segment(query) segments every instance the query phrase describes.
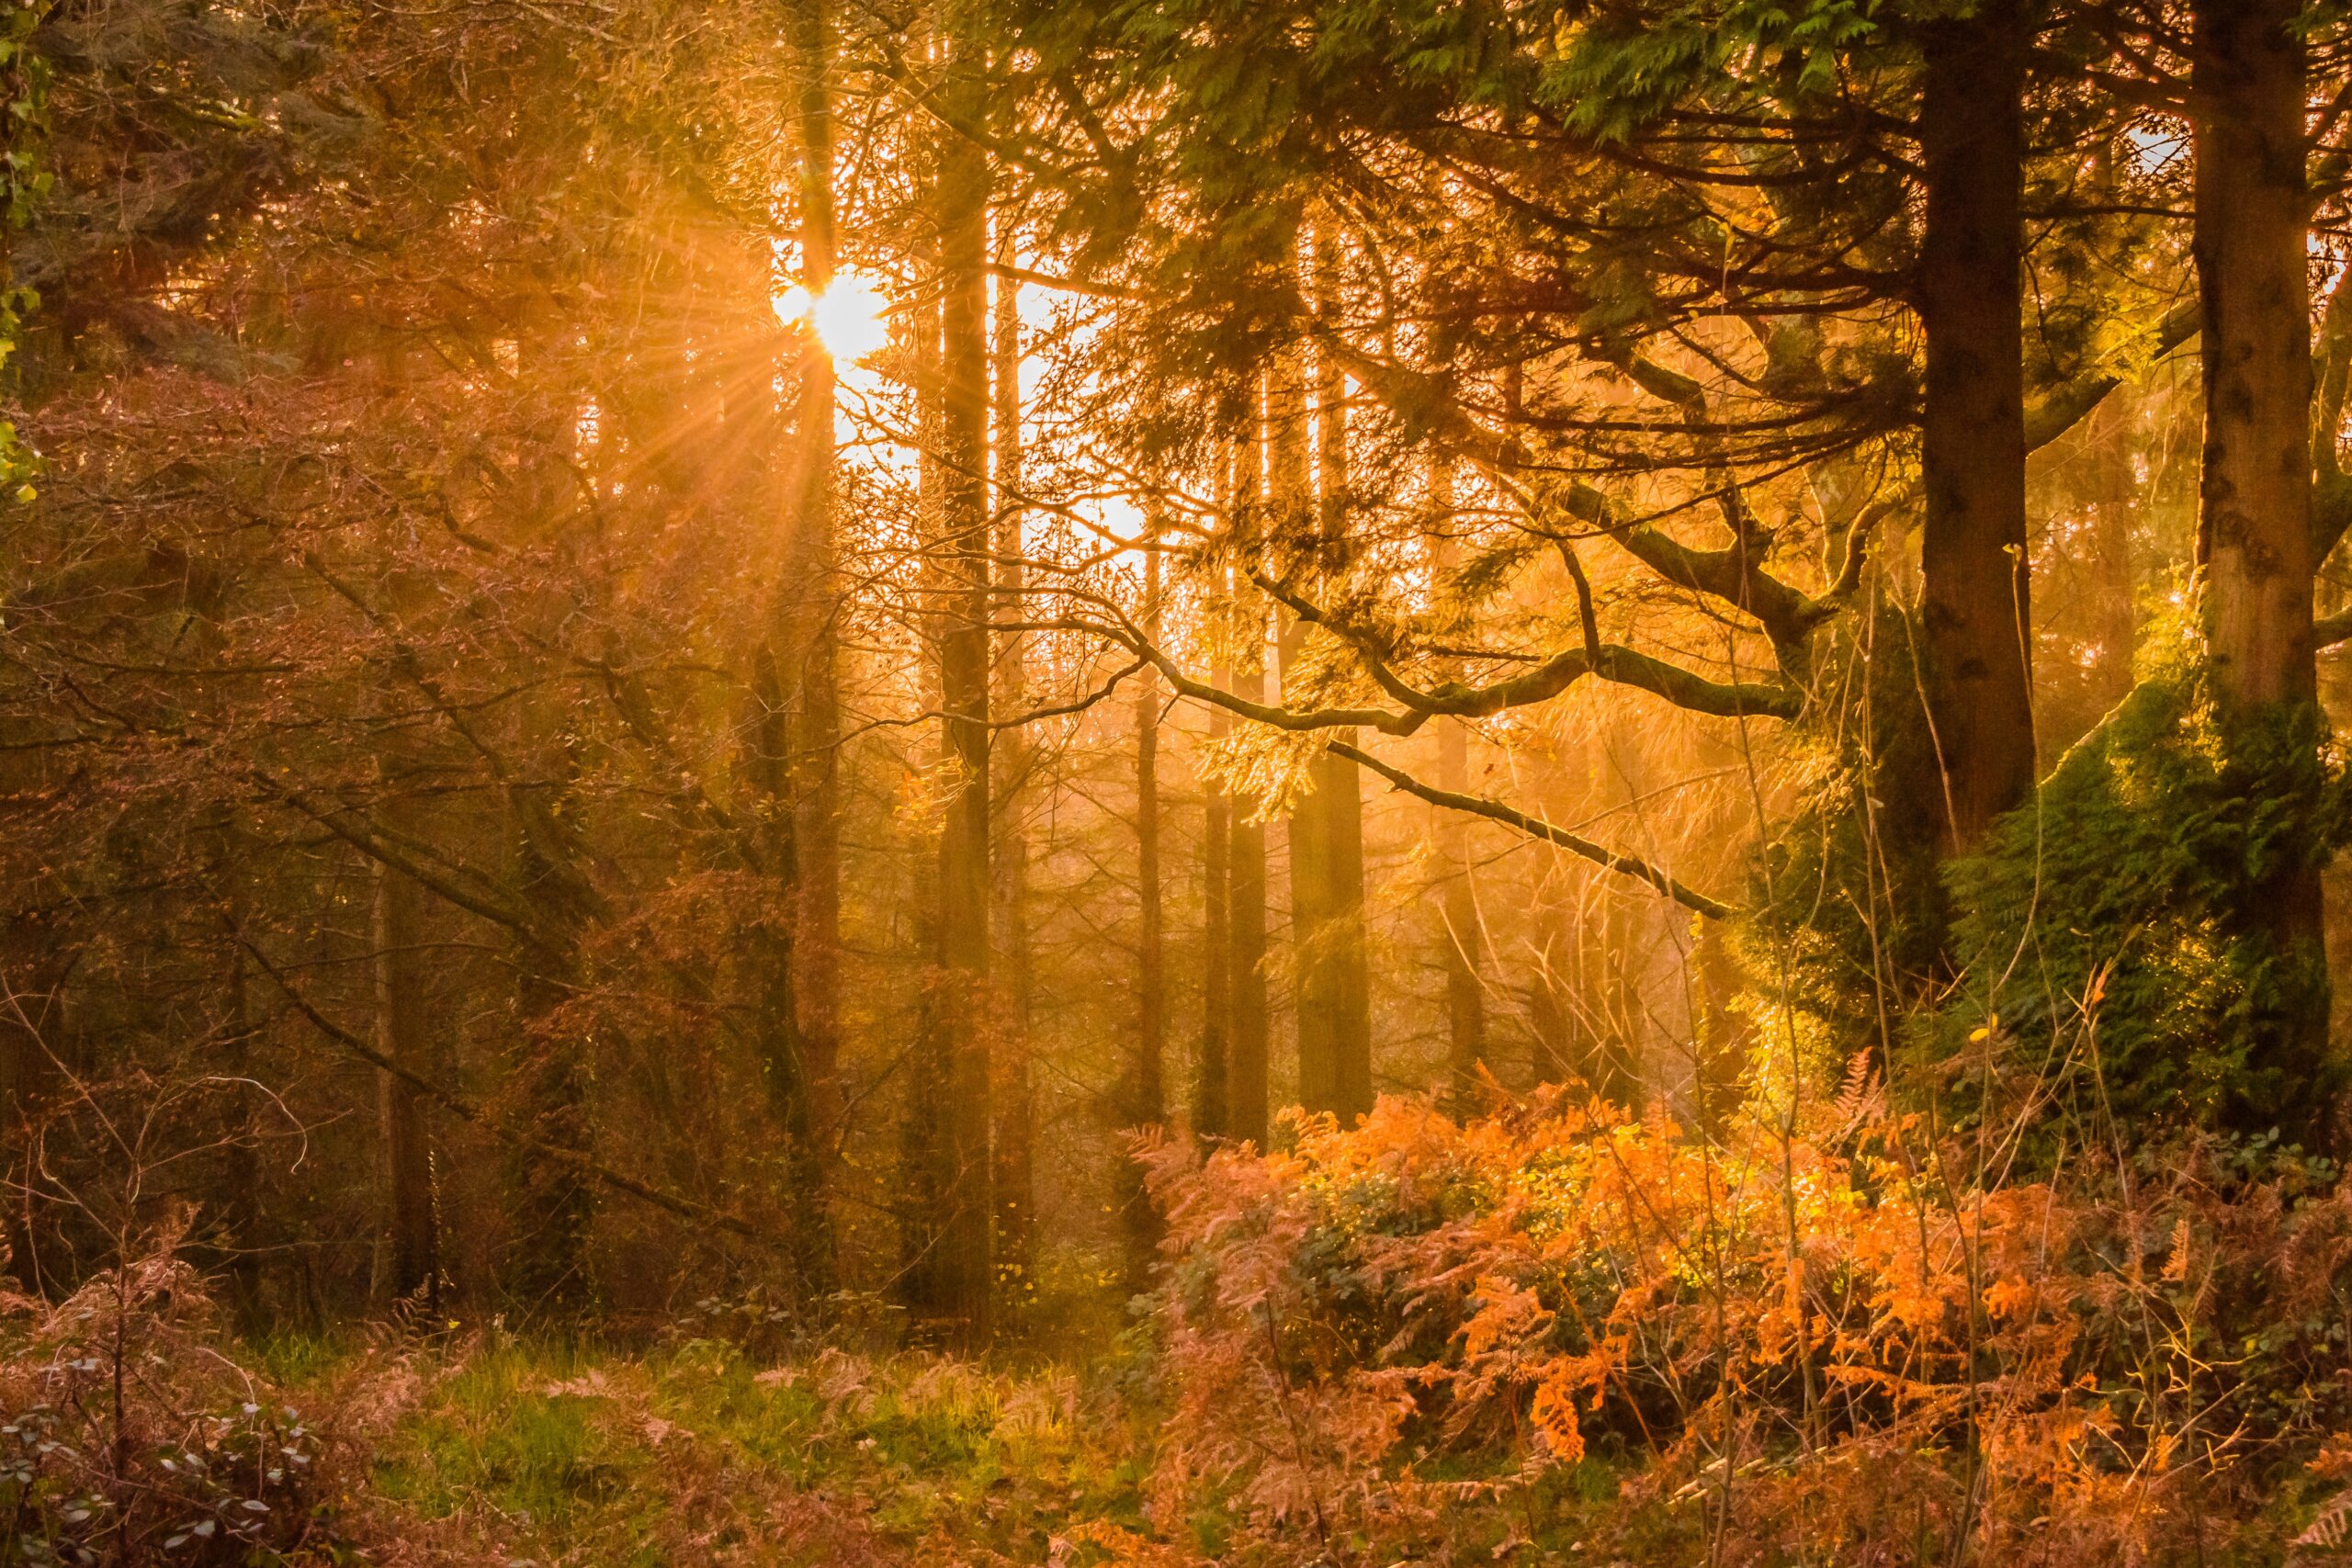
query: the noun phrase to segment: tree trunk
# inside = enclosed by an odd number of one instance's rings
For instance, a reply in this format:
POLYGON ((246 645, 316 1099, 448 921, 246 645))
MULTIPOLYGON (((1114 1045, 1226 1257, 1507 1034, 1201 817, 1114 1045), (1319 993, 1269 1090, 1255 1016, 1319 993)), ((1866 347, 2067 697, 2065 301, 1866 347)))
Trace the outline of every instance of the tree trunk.
MULTIPOLYGON (((1136 678, 1136 700, 1137 876, 1139 908, 1136 991, 1137 1020, 1122 1120, 1126 1127, 1149 1127, 1164 1120, 1165 987, 1163 916, 1159 855, 1160 806, 1158 775, 1159 689, 1155 671, 1148 668, 1136 678)), ((1125 1283, 1131 1293, 1147 1289, 1159 1230, 1136 1162, 1121 1160, 1125 1283)), ((1160 633, 1160 558, 1156 538, 1147 537, 1142 623, 1147 636, 1156 644, 1160 633)))
MULTIPOLYGON (((523 1137, 584 1154, 590 1152, 588 1043, 554 1021, 554 1016, 577 991, 582 972, 578 949, 580 874, 565 853, 554 798, 563 793, 561 782, 517 782, 507 792, 513 884, 520 897, 541 911, 546 937, 517 934, 514 953, 515 982, 512 1071, 519 1085, 511 1096, 523 1137)), ((503 1270, 505 1293, 524 1314, 566 1315, 587 1306, 593 1292, 588 1250, 594 1210, 593 1192, 575 1168, 536 1156, 518 1145, 506 1154, 505 1188, 511 1229, 503 1270)))
MULTIPOLYGON (((1265 965, 1268 941, 1265 824, 1251 804, 1235 797, 1229 843, 1230 1013, 1227 1081, 1227 1134, 1265 1151, 1270 1136, 1269 1014, 1265 965)), ((1237 550, 1234 606, 1238 627, 1232 644, 1235 667, 1231 690, 1247 700, 1261 702, 1265 695, 1266 607, 1264 598, 1246 574, 1261 560, 1269 442, 1263 426, 1255 421, 1236 484, 1237 550)))
MULTIPOLYGON (((1232 971, 1232 795, 1213 778, 1204 788, 1203 876, 1204 897, 1203 1020, 1193 1088, 1192 1123, 1194 1134, 1205 1139, 1221 1139, 1230 1134, 1229 1063, 1233 999, 1232 971)), ((1229 444, 1220 454, 1216 488, 1228 531, 1235 527, 1244 444, 1229 444)), ((1211 680, 1220 690, 1233 689, 1229 624, 1211 629, 1216 649, 1211 680)), ((1222 706, 1211 705, 1208 715, 1208 743, 1213 749, 1222 746, 1230 734, 1230 716, 1222 706)), ((1232 580, 1228 569, 1219 567, 1211 600, 1221 603, 1230 597, 1232 580)))
MULTIPOLYGON (((917 1325, 935 1325, 943 1318, 943 1225, 956 1176, 948 1158, 946 1094, 951 1070, 950 1037, 940 983, 940 843, 928 824, 909 868, 913 948, 921 965, 921 996, 906 1081, 899 1216, 901 1256, 898 1292, 917 1325)), ((920 710, 941 712, 941 632, 946 572, 941 549, 944 474, 939 298, 931 292, 916 297, 904 314, 917 431, 917 525, 927 547, 918 567, 921 583, 908 615, 922 655, 918 672, 920 710)), ((939 203, 933 139, 918 139, 910 153, 922 203, 935 210, 939 203)), ((940 258, 936 232, 919 230, 912 245, 917 270, 936 276, 940 258)))
MULTIPOLYGON (((1311 765, 1311 782, 1294 807, 1290 827, 1295 992, 1299 1045, 1299 1095, 1306 1110, 1336 1113, 1344 1122, 1371 1110, 1369 983, 1364 921, 1360 780, 1355 763, 1326 750, 1311 765)), ((1318 361, 1316 380, 1316 454, 1318 485, 1310 517, 1306 481, 1306 389, 1295 354, 1279 356, 1271 409, 1276 457, 1272 484, 1285 542, 1302 546, 1306 592, 1315 595, 1334 583, 1346 570, 1347 472, 1344 376, 1327 355, 1318 361)), ((1298 700, 1288 687, 1306 640, 1305 626, 1286 617, 1283 640, 1285 700, 1298 700)), ((1336 293, 1336 256, 1329 241, 1317 245, 1317 291, 1326 300, 1336 293)), ((1341 728, 1332 739, 1353 742, 1354 731, 1341 728)))
POLYGON ((1610 884, 1589 880, 1582 928, 1584 953, 1581 964, 1583 1016, 1587 1053, 1580 1071, 1594 1091, 1623 1110, 1639 1112, 1645 1100, 1641 1026, 1644 1012, 1630 960, 1641 950, 1634 905, 1610 884))
MULTIPOLYGON (((1433 813, 1432 833, 1439 868, 1448 1026, 1448 1069, 1444 1098, 1456 1116, 1468 1116, 1481 1100, 1480 1077, 1487 1053, 1484 985, 1481 972, 1484 945, 1473 878, 1467 814, 1439 808, 1433 813)), ((1450 530, 1454 504, 1451 464, 1442 457, 1433 462, 1430 473, 1431 521, 1428 540, 1433 584, 1442 586, 1454 564, 1450 530)), ((1456 794, 1468 793, 1467 724, 1459 720, 1440 720, 1438 731, 1437 784, 1456 794)))
POLYGON ((2312 640, 2311 459, 2308 430, 2312 377, 2307 272, 2303 51, 2288 28, 2299 9, 2288 0, 2205 0, 2196 14, 2195 100, 2206 108, 2196 126, 2195 246, 2200 289, 2206 412, 2197 554, 2213 674, 2219 695, 2243 713, 2271 707, 2305 708, 2316 702, 2316 670, 2312 640))
MULTIPOLYGON (((1351 760, 1326 751, 1317 761, 1316 784, 1328 845, 1324 859, 1330 879, 1328 905, 1328 966, 1317 970, 1332 1008, 1339 1090, 1334 1109, 1344 1120, 1368 1113, 1373 1106, 1369 948, 1366 916, 1360 769, 1351 760)), ((1352 562, 1346 377, 1332 354, 1319 354, 1317 375, 1318 570, 1327 590, 1342 582, 1352 562)), ((1327 233, 1319 237, 1316 248, 1316 282, 1318 310, 1336 316, 1341 289, 1338 243, 1327 233)), ((1340 730, 1334 738, 1353 743, 1353 730, 1340 730)))
MULTIPOLYGON (((2193 102, 2197 105, 2194 245, 2200 291, 2205 423, 2197 556, 2211 678, 2236 768, 2262 798, 2315 803, 2322 783, 2317 751, 2325 725, 2319 705, 2312 635, 2314 558, 2310 427, 2313 377, 2308 276, 2305 60, 2293 0, 2201 0, 2194 17, 2193 102)), ((2273 867, 2245 893, 2250 923, 2281 960, 2264 1046, 2233 1099, 2250 1131, 2276 1123, 2308 1140, 2327 1135, 2329 1095, 2316 1092, 2325 1071, 2329 1004, 2318 845, 2294 841, 2270 852, 2273 867)))
MULTIPOLYGON (((1443 926, 1448 1029, 1448 1100, 1457 1114, 1466 1114, 1481 1101, 1480 1077, 1487 1053, 1484 985, 1481 971, 1484 946, 1472 874, 1466 815, 1440 808, 1433 824, 1442 891, 1440 908, 1443 926)), ((1442 789, 1463 794, 1467 791, 1466 731, 1459 721, 1441 721, 1437 784, 1442 789)))
MULTIPOLYGON (((1232 987, 1231 882, 1233 805, 1229 792, 1213 783, 1205 790, 1203 842, 1204 923, 1203 1018, 1195 1077, 1192 1121, 1194 1133, 1204 1138, 1221 1139, 1230 1135, 1230 1050, 1232 987)), ((1209 738, 1213 742, 1226 739, 1230 725, 1219 708, 1209 718, 1209 738)), ((1216 671, 1220 687, 1230 690, 1231 674, 1228 669, 1216 671)))
POLYGON ((1986 0, 1972 17, 1923 26, 1924 85, 1919 123, 1927 203, 1915 292, 1927 357, 1921 445, 1924 498, 1921 615, 1928 712, 1943 775, 1947 852, 1966 852, 1997 816, 2030 798, 2035 781, 2026 519, 2020 262, 2020 206, 2025 55, 2029 36, 2016 0, 1986 0))
MULTIPOLYGON (((507 886, 535 919, 511 929, 511 1032, 505 1043, 508 1086, 503 1096, 512 1130, 522 1138, 586 1155, 592 1154, 593 1037, 557 1016, 580 992, 586 969, 582 944, 600 908, 595 888, 582 868, 581 816, 569 808, 580 755, 559 693, 534 685, 515 705, 514 760, 503 788, 507 886)), ((519 1142, 505 1148, 501 1174, 508 1225, 499 1286, 518 1317, 574 1317, 590 1305, 594 1292, 591 1249, 595 1192, 574 1167, 532 1154, 519 1142)), ((560 458, 571 442, 583 396, 575 384, 535 411, 519 517, 526 527, 552 544, 565 513, 571 476, 560 458)), ((549 376, 566 374, 550 362, 549 376)))
MULTIPOLYGON (((379 1299, 420 1302, 428 1312, 438 1305, 440 1266, 432 1150, 424 1103, 411 1080, 379 1068, 377 1075, 381 1195, 379 1299)), ((428 1077, 435 1076, 424 997, 425 966, 419 952, 421 923, 417 886, 403 874, 379 862, 374 868, 372 931, 375 1047, 384 1057, 410 1074, 428 1077)))
MULTIPOLYGON (((937 980, 947 1051, 946 1162, 951 1174, 939 1243, 943 1308, 965 1347, 988 1340, 991 1274, 989 950, 989 524, 986 479, 989 363, 986 219, 989 173, 986 152, 961 135, 950 135, 939 159, 939 211, 942 288, 942 510, 939 548, 944 583, 940 654, 944 770, 952 779, 941 841, 937 980)), ((981 104, 984 62, 973 17, 960 15, 950 42, 947 96, 970 119, 981 104)))
POLYGON ((774 1125, 783 1145, 786 1176, 787 1226, 796 1286, 804 1303, 821 1300, 832 1288, 832 1243, 812 1054, 803 1025, 798 996, 798 814, 792 807, 791 748, 786 681, 772 646, 763 644, 754 659, 749 691, 747 776, 763 807, 756 818, 758 863, 784 907, 752 920, 749 944, 754 996, 751 1029, 774 1125))
MULTIPOLYGON (((832 513, 835 459, 835 367, 812 333, 801 362, 785 588, 788 605, 783 673, 798 682, 789 749, 792 827, 790 983, 806 1125, 788 1152, 803 1288, 813 1293, 830 1289, 834 1274, 834 1241, 830 1205, 831 1171, 842 1132, 838 1075, 840 973, 840 820, 837 580, 832 513)), ((786 20, 801 78, 798 107, 803 285, 814 298, 831 287, 834 276, 833 128, 829 81, 832 51, 827 0, 795 0, 786 20)))
MULTIPOLYGON (((1314 767, 1306 786, 1296 792, 1286 825, 1291 898, 1293 1008, 1296 1046, 1298 1103, 1310 1111, 1336 1111, 1340 1104, 1338 1025, 1329 1005, 1327 933, 1331 912, 1329 848, 1319 767, 1314 767)), ((1316 524, 1309 472, 1310 420, 1307 380, 1302 349, 1288 345, 1274 355, 1266 373, 1267 507, 1272 570, 1313 592, 1313 572, 1296 572, 1295 565, 1313 557, 1316 524)), ((1284 704, 1306 703, 1300 665, 1307 637, 1307 626, 1286 610, 1277 610, 1280 694, 1284 704)))
MULTIPOLYGON (((1034 1090, 1031 1058, 1034 1015, 1034 967, 1028 918, 1030 851, 1018 800, 1035 758, 1024 729, 1012 728, 997 732, 991 762, 998 830, 994 870, 999 956, 1003 966, 1004 1030, 997 1057, 992 1137, 996 1274, 1012 1303, 1026 1302, 1035 1292, 1034 1090)), ((997 614, 1003 620, 1018 622, 1025 615, 1024 513, 1020 499, 1022 453, 1020 374, 1022 362, 1018 285, 1001 273, 995 283, 993 457, 998 504, 994 523, 997 614)), ((1001 633, 995 665, 996 707, 1007 718, 1029 706, 1026 633, 1012 630, 1001 633)), ((1009 265, 1017 258, 1009 233, 999 240, 999 258, 1009 265)))

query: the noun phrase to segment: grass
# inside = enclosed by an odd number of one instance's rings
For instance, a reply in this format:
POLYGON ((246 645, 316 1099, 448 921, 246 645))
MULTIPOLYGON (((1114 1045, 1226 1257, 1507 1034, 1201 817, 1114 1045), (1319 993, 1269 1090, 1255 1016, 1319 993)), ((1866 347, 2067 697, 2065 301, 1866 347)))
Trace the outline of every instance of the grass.
MULTIPOLYGON (((858 1358, 830 1352, 812 1361, 768 1367, 719 1342, 695 1340, 630 1356, 582 1347, 508 1339, 455 1350, 428 1369, 422 1393, 376 1445, 375 1489, 422 1519, 462 1526, 539 1563, 649 1564, 723 1560, 784 1563, 989 1552, 1038 1562, 1073 1520, 1098 1518, 1139 1527, 1140 1445, 1104 1392, 1067 1371, 1041 1370, 1016 1378, 929 1357, 858 1358)), ((319 1377, 336 1360, 324 1346, 273 1349, 272 1364, 319 1377)))

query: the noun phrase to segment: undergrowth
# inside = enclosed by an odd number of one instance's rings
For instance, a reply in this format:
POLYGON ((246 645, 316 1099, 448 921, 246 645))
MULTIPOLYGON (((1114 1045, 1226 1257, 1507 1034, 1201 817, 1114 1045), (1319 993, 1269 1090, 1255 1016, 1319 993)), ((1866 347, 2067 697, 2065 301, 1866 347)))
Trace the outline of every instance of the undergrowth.
POLYGON ((1159 1285, 1127 1334, 1082 1365, 998 1366, 919 1353, 791 1352, 711 1336, 706 1313, 664 1342, 631 1349, 412 1324, 343 1341, 235 1342, 166 1230, 63 1303, 7 1300, 0 1382, 8 1417, 0 1492, 8 1562, 95 1563, 1001 1564, 1387 1568, 1396 1563, 1794 1564, 2320 1562, 2352 1536, 2352 1200, 2325 1168, 2195 1135, 2105 1168, 2078 1159, 2063 1180, 1967 1181, 1976 1156, 1855 1069, 1833 1090, 1782 1105, 1762 1093, 1705 1139, 1600 1105, 1543 1097, 1463 1124, 1418 1100, 1386 1100, 1354 1131, 1306 1120, 1278 1153, 1140 1143, 1169 1226, 1159 1285))

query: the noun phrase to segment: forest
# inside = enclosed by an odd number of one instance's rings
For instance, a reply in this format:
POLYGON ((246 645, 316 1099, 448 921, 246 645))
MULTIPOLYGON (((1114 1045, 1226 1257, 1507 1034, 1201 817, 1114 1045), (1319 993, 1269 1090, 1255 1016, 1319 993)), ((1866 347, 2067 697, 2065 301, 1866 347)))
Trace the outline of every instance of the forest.
POLYGON ((0 1562, 42 1564, 1181 1568, 1873 1568, 2352 1562, 2352 8, 2340 0, 0 0, 0 1562))

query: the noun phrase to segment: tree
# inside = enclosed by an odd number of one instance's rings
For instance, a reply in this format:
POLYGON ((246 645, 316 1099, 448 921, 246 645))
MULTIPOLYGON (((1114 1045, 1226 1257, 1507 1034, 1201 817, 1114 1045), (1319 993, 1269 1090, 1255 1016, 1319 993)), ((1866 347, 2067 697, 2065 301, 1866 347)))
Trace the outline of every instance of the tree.
MULTIPOLYGON (((1136 985, 1136 1027, 1126 1074, 1120 1121, 1126 1128, 1153 1128, 1162 1121, 1167 1104, 1164 1082, 1168 998, 1159 840, 1163 809, 1159 781, 1160 692, 1148 671, 1136 683, 1135 696, 1136 882, 1139 908, 1136 985)), ((1131 1291, 1147 1290, 1158 1240, 1159 1223, 1143 1184, 1140 1167, 1133 1167, 1121 1204, 1125 1227, 1125 1273, 1131 1291)), ((1157 526, 1148 520, 1143 552, 1142 616, 1148 636, 1159 636, 1162 584, 1157 526)))
MULTIPOLYGON (((941 286, 942 467, 940 655, 943 755, 949 791, 940 847, 937 998, 947 1043, 944 1161, 948 1179, 938 1233, 941 1306, 966 1344, 987 1341, 993 1281, 990 1134, 989 848, 989 686, 991 624, 988 473, 987 212, 990 166, 985 148, 953 130, 943 138, 937 177, 941 286)), ((986 59, 979 8, 967 6, 949 17, 944 96, 957 118, 977 123, 984 102, 986 59)))
POLYGON ((2027 799, 2035 781, 2030 660, 2030 563, 2027 553, 2020 195, 2025 168, 2025 59, 2031 39, 2024 9, 2007 0, 1986 0, 1967 15, 1921 23, 1922 82, 1918 118, 1925 206, 1914 299, 1927 348, 1919 453, 1923 507, 1920 624, 1928 715, 1945 796, 1944 832, 1951 850, 1971 847, 1996 818, 2027 799))
MULTIPOLYGON (((829 1185, 840 1129, 840 746, 837 558, 833 530, 836 424, 834 373, 831 354, 812 332, 801 345, 793 484, 787 503, 782 670, 797 672, 787 746, 789 795, 774 799, 791 818, 792 934, 787 955, 795 1067, 792 1203, 806 1223, 799 1263, 813 1292, 827 1289, 833 1270, 829 1185)), ((812 298, 821 298, 834 283, 837 258, 831 28, 828 0, 796 0, 787 21, 799 82, 797 110, 802 284, 812 298)))
POLYGON ((379 864, 376 868, 370 933, 374 953, 377 1050, 394 1066, 378 1071, 378 1108, 384 1202, 379 1275, 383 1293, 394 1299, 420 1298, 428 1312, 437 1304, 441 1273, 433 1156, 425 1106, 413 1079, 440 1077, 425 1039, 417 891, 406 877, 379 864))
MULTIPOLYGON (((2306 175, 2306 86, 2298 7, 2287 0, 2202 1, 2194 9, 2192 84, 2195 120, 2194 245, 2199 292, 2205 419, 2196 549, 2208 659, 2225 724, 2248 773, 2278 773, 2253 786, 2309 806, 2319 791, 2317 744, 2326 724, 2319 709, 2313 636, 2313 571, 2333 539, 2320 539, 2312 502, 2312 370, 2308 240, 2312 198, 2306 175)), ((2245 903, 2278 956, 2280 1012, 2267 1060, 2249 1065, 2299 1085, 2318 1083, 2326 1054, 2329 1008, 2319 854, 2293 838, 2252 870, 2245 903)), ((2326 1105, 2305 1098, 2294 1116, 2307 1134, 2326 1124, 2326 1105)))
MULTIPOLYGON (((1003 962, 1006 1028, 998 1055, 992 1135, 997 1273, 1009 1287, 1032 1292, 1035 1282, 1035 1080, 1031 1057, 1035 1023, 1035 964, 1030 928, 1030 844, 1022 814, 1035 755, 1020 723, 1013 721, 997 730, 990 757, 996 796, 992 810, 1000 829, 994 848, 998 947, 1003 962)), ((997 509, 993 543, 998 615, 1017 628, 1028 611, 1021 460, 1021 327, 1018 282, 1008 272, 1016 255, 1008 227, 999 245, 994 306, 993 457, 997 509)), ((1028 632, 1015 628, 1003 634, 995 658, 994 702, 999 714, 1016 716, 1030 705, 1028 632)))

